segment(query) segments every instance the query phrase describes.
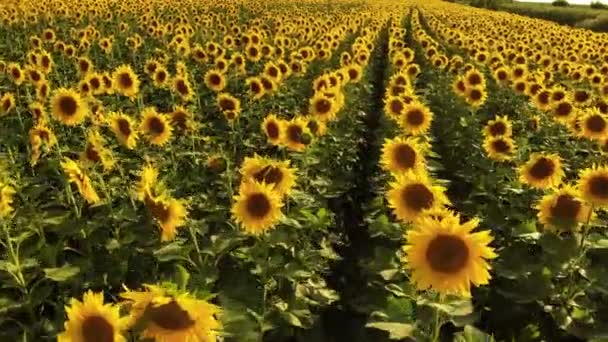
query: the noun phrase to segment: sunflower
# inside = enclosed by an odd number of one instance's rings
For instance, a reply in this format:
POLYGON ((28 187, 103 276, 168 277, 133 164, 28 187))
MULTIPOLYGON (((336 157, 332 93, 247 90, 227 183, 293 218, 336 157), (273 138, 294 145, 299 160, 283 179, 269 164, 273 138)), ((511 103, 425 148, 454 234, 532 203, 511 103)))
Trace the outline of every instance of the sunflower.
MULTIPOLYGON (((39 102, 34 102, 30 104, 29 108, 32 115, 32 121, 36 124, 42 124, 46 123, 47 119, 47 115, 45 110, 44 105, 39 102)), ((2 102, 0 99, 0 107, 2 102)))
POLYGON ((133 99, 136 97, 139 92, 139 88, 140 82, 138 77, 132 70, 131 66, 127 65, 122 65, 115 69, 112 75, 114 90, 118 93, 133 99))
POLYGON ((177 229, 185 224, 188 213, 185 204, 183 200, 175 199, 163 194, 157 197, 147 194, 144 199, 144 202, 151 214, 158 223, 161 230, 161 242, 173 241, 177 233, 177 229))
POLYGON ((264 89, 265 94, 270 94, 274 92, 278 89, 278 86, 276 82, 272 79, 264 75, 263 74, 260 78, 261 83, 264 89))
POLYGON ((92 185, 89 177, 82 170, 78 164, 74 161, 66 157, 61 163, 64 173, 67 175, 69 183, 75 183, 80 193, 86 201, 90 204, 95 204, 101 201, 92 185))
POLYGON ((42 153, 43 143, 46 147, 48 151, 50 149, 57 144, 57 140, 53 132, 47 127, 43 124, 38 124, 29 130, 29 141, 31 148, 31 152, 30 165, 34 167, 37 163, 42 153))
POLYGON ((4 218, 10 215, 14 210, 12 206, 13 196, 16 192, 12 186, 5 184, 0 183, 0 218, 4 218))
POLYGON ((474 88, 476 87, 485 88, 485 79, 482 73, 475 69, 470 69, 472 70, 467 71, 464 76, 464 80, 466 88, 474 88))
POLYGON ((212 69, 207 72, 204 77, 204 81, 206 86, 210 89, 216 92, 221 92, 226 86, 226 80, 224 75, 221 71, 212 69))
POLYGON ((406 255, 404 261, 411 270, 413 279, 418 289, 423 290, 431 288, 442 294, 455 294, 469 297, 471 283, 476 286, 488 284, 491 277, 489 273, 490 266, 486 259, 491 259, 497 256, 492 248, 488 246, 493 239, 489 231, 472 232, 477 226, 480 220, 474 219, 462 224, 456 220, 448 219, 435 219, 428 217, 417 221, 415 228, 408 231, 406 236, 407 244, 403 249, 406 255))
POLYGON ((553 105, 552 116, 556 121, 564 124, 572 120, 575 113, 575 107, 571 102, 565 99, 558 102, 553 105))
POLYGON ((171 114, 170 112, 171 124, 172 126, 183 131, 189 131, 193 130, 195 126, 195 122, 194 122, 192 113, 184 107, 180 106, 176 106, 171 114))
POLYGON ((11 110, 15 108, 15 98, 14 94, 10 93, 5 93, 0 99, 0 114, 3 115, 7 115, 11 110))
POLYGON ((169 118, 164 114, 159 114, 154 107, 145 107, 141 114, 141 122, 139 126, 139 131, 146 136, 151 144, 161 146, 167 143, 172 136, 172 127, 169 118))
POLYGON ((169 80, 169 73, 165 67, 161 65, 159 65, 155 70, 153 74, 152 75, 154 85, 158 88, 166 88, 169 80))
POLYGON ((425 159, 422 153, 423 147, 418 141, 417 139, 411 137, 405 138, 396 137, 392 139, 386 139, 382 149, 382 153, 381 164, 384 169, 393 173, 398 174, 406 172, 411 170, 417 173, 425 172, 425 159))
POLYGON ((496 116, 495 120, 490 120, 486 125, 483 132, 485 137, 497 137, 501 136, 510 137, 512 134, 512 124, 510 120, 509 120, 507 116, 496 116))
POLYGON ((307 125, 307 119, 300 117, 296 117, 291 120, 285 123, 284 130, 285 128, 285 134, 283 135, 283 139, 282 144, 288 147, 290 150, 299 152, 304 150, 309 143, 311 138, 312 138, 311 133, 307 125))
POLYGON ((89 291, 84 294, 82 302, 73 298, 70 301, 70 305, 65 307, 68 319, 64 324, 65 331, 57 336, 57 342, 76 342, 103 341, 126 342, 126 338, 122 335, 122 331, 126 329, 128 321, 124 318, 120 318, 120 308, 111 304, 104 304, 103 293, 95 293, 89 291))
POLYGON ((608 207, 608 166, 593 166, 593 167, 585 169, 580 172, 579 179, 577 186, 582 198, 593 205, 603 207, 608 207))
POLYGON ((428 176, 424 173, 414 173, 412 170, 396 176, 396 181, 390 184, 391 188, 386 195, 390 206, 393 210, 394 215, 400 220, 406 223, 412 222, 422 215, 425 211, 442 207, 450 202, 445 195, 445 189, 440 186, 432 184, 428 176))
POLYGON ((414 101, 404 107, 403 114, 399 119, 398 123, 405 132, 412 135, 423 135, 429 130, 433 116, 433 114, 427 106, 420 102, 414 101))
POLYGON ((194 96, 194 92, 191 84, 187 78, 182 76, 176 76, 173 81, 173 90, 180 96, 182 100, 186 102, 191 100, 194 96))
POLYGON ((267 115, 262 123, 262 129, 265 134, 267 138, 268 142, 275 146, 280 144, 284 138, 285 130, 285 124, 284 120, 280 120, 273 114, 269 114, 271 115, 267 115))
POLYGON ((89 110, 86 103, 77 92, 71 89, 61 88, 55 91, 51 101, 52 114, 55 119, 69 126, 74 126, 80 124, 84 121, 89 110))
POLYGON ((272 190, 274 185, 256 182, 243 182, 239 190, 239 194, 234 197, 235 202, 232 207, 232 214, 235 220, 240 223, 247 233, 257 235, 262 234, 277 224, 282 215, 281 209, 283 205, 279 195, 272 190))
POLYGON ((257 100, 261 98, 265 95, 265 90, 262 83, 261 79, 257 77, 251 77, 246 80, 246 84, 249 90, 249 94, 252 99, 257 100))
POLYGON ((484 88, 480 87, 475 87, 473 88, 467 88, 465 95, 465 99, 468 104, 473 108, 477 108, 483 105, 485 102, 487 98, 487 93, 484 88))
POLYGON ((489 158, 498 161, 506 161, 510 160, 513 156, 516 147, 514 141, 509 137, 499 136, 501 137, 489 137, 485 139, 483 146, 489 158))
POLYGON ((84 150, 80 156, 81 161, 85 162, 96 163, 101 163, 104 170, 108 171, 113 168, 114 162, 113 157, 111 151, 104 147, 105 140, 101 134, 96 130, 91 130, 87 136, 87 142, 84 150))
POLYGON ((338 107, 335 102, 335 99, 326 97, 322 92, 316 92, 310 100, 309 103, 309 113, 317 118, 322 121, 330 121, 335 119, 336 117, 338 107))
POLYGON ((245 181, 254 181, 271 185, 271 189, 280 196, 289 195, 295 183, 295 173, 298 171, 294 168, 290 168, 290 161, 288 160, 280 161, 262 157, 257 155, 253 157, 246 157, 241 166, 240 171, 245 181))
POLYGON ((134 291, 127 289, 119 295, 123 300, 123 304, 130 308, 130 325, 135 326, 141 326, 143 330, 140 337, 146 339, 169 342, 174 341, 215 342, 222 323, 218 319, 221 312, 220 308, 206 301, 198 299, 187 293, 179 293, 174 290, 154 285, 144 285, 145 291, 134 291))
POLYGON ((387 96, 384 101, 384 112, 390 117, 394 120, 398 120, 404 112, 406 107, 406 103, 401 96, 387 96))
POLYGON ((345 66, 346 73, 348 76, 350 82, 356 83, 360 81, 362 77, 363 73, 362 67, 360 65, 356 64, 351 64, 346 67, 345 66))
POLYGON ((22 84, 25 79, 25 74, 18 63, 9 63, 7 67, 7 70, 10 77, 13 82, 18 86, 22 84))
POLYGON ((125 146, 129 149, 134 149, 137 143, 138 135, 137 126, 134 120, 130 117, 124 114, 115 112, 109 114, 108 121, 112 130, 119 142, 125 146))
POLYGON ((590 108, 585 110, 584 114, 578 119, 581 124, 582 132, 582 136, 587 138, 596 140, 600 140, 608 136, 608 121, 606 115, 601 113, 597 108, 590 108))
POLYGON ((27 67, 24 71, 26 75, 28 80, 35 86, 45 81, 45 77, 43 73, 42 73, 35 67, 27 67))
POLYGON ((82 77, 83 76, 84 76, 90 72, 92 72, 94 68, 93 64, 89 58, 85 57, 79 57, 76 62, 78 71, 82 77))
POLYGON ((552 93, 550 90, 545 89, 540 91, 533 97, 533 102, 536 107, 540 110, 545 112, 550 110, 552 107, 552 103, 551 99, 552 93))
POLYGON ((564 173, 559 155, 555 154, 545 154, 533 153, 528 161, 519 168, 520 180, 523 183, 535 188, 544 189, 557 187, 561 182, 565 174, 564 173))
POLYGON ((585 222, 590 218, 591 212, 591 208, 581 199, 580 194, 577 189, 569 185, 564 185, 558 190, 550 194, 544 195, 535 208, 539 211, 537 215, 540 222, 548 228, 553 229, 570 231, 575 228, 580 224, 585 222))

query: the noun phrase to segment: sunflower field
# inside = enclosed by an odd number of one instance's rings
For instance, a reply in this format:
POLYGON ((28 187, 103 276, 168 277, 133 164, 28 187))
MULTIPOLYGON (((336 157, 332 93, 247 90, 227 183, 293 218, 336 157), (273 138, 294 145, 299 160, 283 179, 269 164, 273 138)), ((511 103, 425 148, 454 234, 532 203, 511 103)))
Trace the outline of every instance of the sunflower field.
POLYGON ((222 0, 3 0, 0 7, 0 341, 118 342, 135 341, 183 342, 554 341, 608 341, 608 35, 511 14, 436 0, 222 0))

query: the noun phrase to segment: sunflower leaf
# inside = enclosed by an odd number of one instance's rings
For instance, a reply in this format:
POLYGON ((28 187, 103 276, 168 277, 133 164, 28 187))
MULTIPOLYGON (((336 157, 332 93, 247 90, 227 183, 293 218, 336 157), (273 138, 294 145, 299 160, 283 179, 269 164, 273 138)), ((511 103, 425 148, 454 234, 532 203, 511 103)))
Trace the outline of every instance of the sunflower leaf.
POLYGON ((47 268, 43 269, 45 274, 46 278, 53 280, 53 281, 62 282, 67 280, 78 274, 80 272, 80 268, 76 266, 66 265, 58 268, 47 268))
POLYGON ((367 323, 365 327, 377 329, 385 331, 389 333, 389 338, 393 340, 400 340, 411 336, 414 331, 415 327, 410 324, 390 322, 374 322, 370 323, 367 323))

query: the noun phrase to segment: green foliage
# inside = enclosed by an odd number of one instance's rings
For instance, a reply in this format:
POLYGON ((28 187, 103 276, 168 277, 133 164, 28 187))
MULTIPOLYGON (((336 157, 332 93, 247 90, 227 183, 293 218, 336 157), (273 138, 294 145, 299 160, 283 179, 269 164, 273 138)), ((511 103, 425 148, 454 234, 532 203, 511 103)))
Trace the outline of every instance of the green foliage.
POLYGON ((593 1, 590 3, 590 7, 594 9, 608 9, 608 5, 605 4, 599 1, 593 1))
POLYGON ((555 0, 552 2, 552 6, 559 7, 565 7, 570 6, 570 5, 567 0, 555 0))

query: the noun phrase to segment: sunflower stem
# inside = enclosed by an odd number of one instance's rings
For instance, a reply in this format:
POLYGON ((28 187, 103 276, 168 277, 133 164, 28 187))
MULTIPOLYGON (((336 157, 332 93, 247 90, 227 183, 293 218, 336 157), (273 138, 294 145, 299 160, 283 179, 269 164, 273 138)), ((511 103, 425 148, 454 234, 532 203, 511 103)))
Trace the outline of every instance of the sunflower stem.
POLYGON ((433 323, 432 342, 436 342, 439 341, 440 335, 440 326, 441 328, 440 319, 440 315, 439 310, 438 308, 434 308, 434 319, 433 323))

